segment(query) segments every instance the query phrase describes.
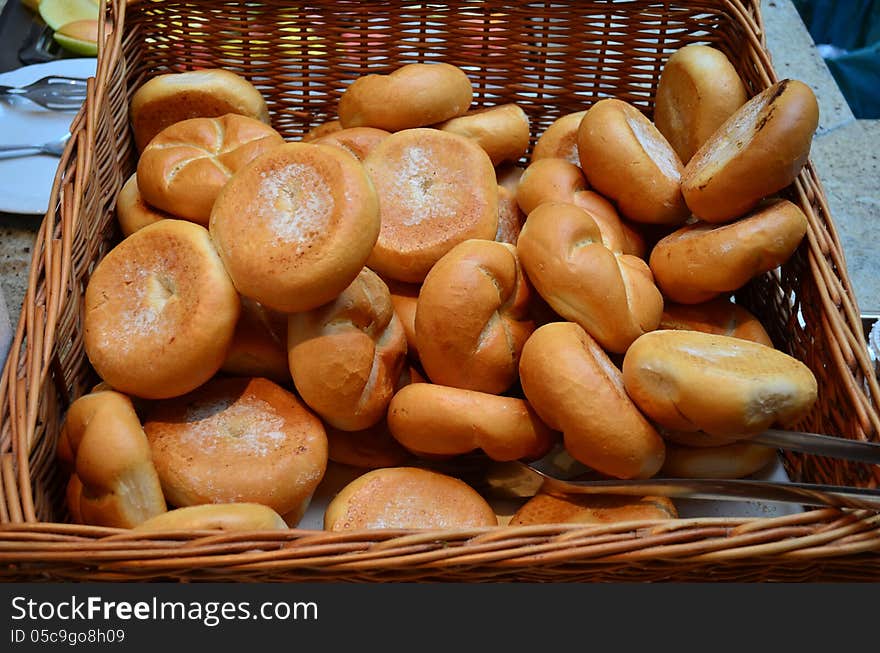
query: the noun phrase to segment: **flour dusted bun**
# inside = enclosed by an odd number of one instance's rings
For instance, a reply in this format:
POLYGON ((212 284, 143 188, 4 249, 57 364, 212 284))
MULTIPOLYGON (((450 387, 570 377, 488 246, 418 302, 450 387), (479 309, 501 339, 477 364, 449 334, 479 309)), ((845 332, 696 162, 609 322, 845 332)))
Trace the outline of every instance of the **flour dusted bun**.
POLYGON ((133 530, 141 532, 188 530, 253 531, 272 530, 285 530, 289 527, 278 513, 264 505, 253 503, 228 503, 224 504, 208 504, 174 509, 144 522, 133 530))
POLYGON ((60 432, 57 454, 61 462, 71 474, 67 489, 67 502, 72 518, 78 523, 100 526, 131 528, 166 511, 166 505, 147 439, 131 402, 125 395, 111 391, 99 391, 81 397, 70 405, 60 432))
POLYGON ((775 448, 748 442, 734 442, 729 444, 711 447, 691 447, 674 444, 667 444, 666 457, 661 473, 664 477, 681 478, 705 478, 722 479, 741 478, 755 473, 769 465, 778 456, 775 448))
POLYGON ((439 473, 412 467, 396 467, 373 470, 362 475, 344 487, 329 504, 325 513, 324 528, 331 531, 370 529, 448 529, 489 526, 498 526, 498 520, 492 507, 473 489, 462 481, 439 473))
POLYGON ((117 195, 116 208, 116 214, 123 236, 126 237, 145 226, 164 219, 169 219, 177 217, 151 206, 144 201, 139 191, 137 183, 137 174, 135 173, 130 176, 117 195))
POLYGON ((170 503, 177 507, 214 503, 250 502, 269 506, 293 525, 300 519, 325 471, 327 460, 327 437, 321 422, 294 395, 266 379, 215 378, 190 394, 155 404, 144 424, 164 493, 170 503))
POLYGON ((387 75, 373 74, 364 75, 354 80, 343 93, 339 101, 338 114, 341 125, 345 128, 366 126, 395 131, 431 125, 462 115, 468 110, 473 98, 473 89, 470 80, 462 69, 447 63, 406 64, 387 75))
POLYGON ((470 138, 486 151, 495 166, 507 161, 516 161, 526 154, 530 141, 529 118, 519 105, 511 103, 473 110, 463 115, 435 125, 436 128, 470 138))
POLYGON ((742 338, 773 347, 772 341, 759 320, 747 310, 731 301, 726 297, 719 297, 701 304, 685 305, 666 302, 660 324, 657 329, 668 329, 698 331, 742 338))
POLYGON ((579 166, 580 162, 578 153, 577 138, 578 129, 586 111, 579 111, 562 116, 553 122, 541 135, 537 140, 531 155, 531 161, 547 158, 559 158, 579 166))
POLYGON ((239 298, 205 228, 184 220, 164 220, 143 228, 122 241, 103 258, 93 272, 85 292, 84 339, 86 353, 98 374, 119 391, 149 399, 174 397, 193 390, 217 373, 226 357, 240 312, 239 298))
POLYGON ((750 211, 764 198, 788 186, 799 174, 809 155, 813 135, 818 125, 818 103, 811 88, 800 81, 785 79, 771 86, 751 99, 718 128, 689 161, 681 178, 681 190, 689 208, 695 216, 705 221, 716 223, 730 221, 750 211))
POLYGON ((287 313, 309 310, 332 300, 356 278, 370 254, 379 234, 379 206, 373 186, 363 167, 354 157, 337 147, 305 143, 286 143, 260 156, 233 176, 218 197, 211 216, 210 230, 226 268, 239 292, 276 311, 287 313))
POLYGON ((748 99, 745 87, 732 63, 720 50, 704 45, 689 45, 681 48, 671 55, 664 67, 657 86, 654 114, 654 121, 658 129, 669 142, 683 163, 687 163, 693 155, 731 115, 739 109, 748 99))
POLYGON ((574 524, 607 524, 633 521, 677 519, 678 515, 676 508, 669 498, 648 496, 639 498, 621 496, 601 495, 574 495, 558 496, 545 493, 540 493, 526 502, 514 515, 509 522, 510 526, 565 523, 574 524))
POLYGON ((233 376, 264 377, 282 384, 287 383, 291 380, 287 357, 287 317, 265 308, 257 302, 243 296, 240 303, 242 308, 228 352, 221 369, 225 373, 233 376))
POLYGON ((353 155, 361 162, 375 146, 390 135, 390 132, 370 127, 355 127, 332 132, 315 139, 311 142, 339 147, 353 155))
POLYGON ((270 121, 267 105, 259 90, 243 77, 225 69, 208 69, 160 75, 149 80, 134 93, 130 105, 130 115, 137 148, 141 152, 156 134, 174 123, 197 117, 217 117, 232 113, 254 118, 268 125, 270 121))

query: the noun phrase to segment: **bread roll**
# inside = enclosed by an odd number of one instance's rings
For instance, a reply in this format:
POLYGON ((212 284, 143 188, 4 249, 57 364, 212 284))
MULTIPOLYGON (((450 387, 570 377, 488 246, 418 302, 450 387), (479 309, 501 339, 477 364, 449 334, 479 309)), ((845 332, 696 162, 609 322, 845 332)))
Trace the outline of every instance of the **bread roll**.
POLYGON ((264 377, 281 384, 289 383, 291 379, 287 357, 287 316, 267 309, 254 300, 242 296, 241 301, 242 310, 226 357, 221 368, 224 373, 235 376, 264 377))
POLYGON ((364 166, 376 187, 381 214, 381 231, 367 265, 384 277, 406 282, 421 282, 434 263, 457 244, 471 238, 491 240, 498 230, 498 198, 495 171, 486 153, 472 141, 460 136, 434 129, 410 129, 393 134, 377 146, 365 159, 364 166))
POLYGON ((690 215, 679 186, 683 167, 676 153, 658 130, 637 108, 621 100, 609 98, 598 101, 588 110, 580 124, 578 134, 578 150, 581 166, 588 181, 597 191, 614 202, 625 217, 637 222, 656 224, 681 224, 690 215))
POLYGON ((215 503, 256 503, 270 507, 290 523, 298 521, 323 475, 327 464, 327 439, 323 425, 294 395, 266 379, 215 378, 188 395, 155 404, 143 426, 152 448, 153 457, 165 495, 170 503, 177 507, 215 503))
POLYGON ((788 186, 797 176, 808 158, 813 135, 818 125, 818 105, 813 91, 805 83, 787 79, 774 84, 751 99, 718 128, 688 162, 681 179, 681 189, 690 211, 704 221, 716 223, 729 221, 743 215, 755 207, 760 200, 788 186))
POLYGON ((371 270, 364 268, 358 276, 334 301, 311 311, 292 314, 288 319, 288 360, 291 373, 298 392, 305 402, 329 424, 342 430, 355 431, 373 426, 384 417, 405 361, 406 343, 404 330, 394 311, 389 292, 383 281, 371 270))
POLYGON ((776 449, 749 442, 735 442, 730 444, 712 447, 690 447, 667 443, 666 456, 661 475, 672 478, 690 478, 733 479, 746 477, 759 471, 771 463, 777 456, 776 449))
POLYGON ((607 524, 633 521, 677 519, 678 515, 677 510, 671 500, 665 497, 655 497, 651 496, 638 498, 623 496, 599 495, 574 495, 560 496, 544 493, 540 493, 526 502, 514 515, 509 522, 510 526, 565 523, 572 524, 607 524))
POLYGON ((803 418, 817 399, 817 381, 806 365, 782 352, 766 346, 737 338, 691 331, 662 330, 643 335, 627 351, 623 364, 623 378, 627 393, 647 416, 662 427, 682 431, 702 431, 715 436, 744 438, 756 435, 776 424, 787 426, 803 418))
POLYGON ((516 104, 511 103, 469 111, 461 116, 436 124, 436 128, 474 140, 488 155, 494 166, 506 161, 516 161, 525 155, 530 143, 529 119, 525 112, 516 104))
POLYGON ((320 138, 342 130, 342 126, 339 120, 335 119, 317 125, 313 127, 301 138, 301 142, 313 142, 320 138))
POLYGON ((137 174, 133 173, 128 179, 117 196, 115 212, 124 238, 146 226, 164 219, 169 219, 177 217, 153 207, 146 203, 140 194, 137 183, 137 174))
POLYGON ((525 170, 520 179, 516 192, 517 202, 521 210, 527 215, 541 204, 551 202, 573 202, 573 196, 576 192, 588 189, 589 185, 581 170, 574 164, 558 158, 547 158, 532 162, 525 170))
POLYGON ((663 306, 662 296, 654 284, 650 269, 641 259, 629 255, 614 253, 604 245, 598 226, 588 213, 571 204, 550 203, 541 205, 530 214, 520 235, 517 246, 521 262, 533 286, 559 315, 580 325, 607 350, 621 354, 639 336, 656 328, 659 323, 663 306))
POLYGON ((85 292, 84 321, 84 345, 90 362, 101 377, 117 390, 140 397, 154 399, 173 397, 189 392, 206 381, 218 371, 226 357, 240 312, 239 298, 205 228, 184 220, 164 220, 137 231, 113 248, 94 269, 85 292))
POLYGON ((579 111, 562 116, 553 122, 541 135, 536 142, 530 160, 533 162, 540 159, 551 158, 559 158, 579 166, 580 162, 577 146, 577 135, 580 122, 587 111, 579 111))
POLYGON ((67 487, 67 502, 72 518, 78 523, 99 526, 131 528, 166 511, 166 506, 148 442, 132 404, 125 395, 111 391, 102 391, 82 396, 71 404, 61 428, 57 450, 57 454, 62 464, 72 474, 67 487))
POLYGON ((357 277, 371 252, 379 233, 378 201, 373 186, 362 165, 350 155, 335 147, 304 143, 286 143, 260 156, 232 177, 218 197, 211 217, 210 230, 222 259, 239 292, 276 311, 287 313, 310 310, 334 299, 357 277))
POLYGON ((272 128, 257 120, 233 114, 228 114, 219 118, 195 118, 170 125, 155 136, 143 151, 138 162, 138 187, 143 198, 151 205, 178 216, 207 226, 213 205, 220 191, 233 174, 261 154, 283 144, 283 138, 272 128))
POLYGON ((661 467, 664 457, 664 441, 627 396, 620 373, 597 343, 578 325, 570 323, 551 323, 537 329, 525 345, 520 362, 520 379, 526 398, 543 421, 552 429, 562 431, 566 450, 578 461, 600 472, 619 478, 646 478, 654 475, 661 467))
POLYGON ((440 259, 429 272, 420 290, 415 317, 415 333, 420 362, 433 383, 495 394, 503 393, 513 385, 518 375, 517 367, 521 348, 535 327, 527 313, 531 291, 522 271, 514 246, 485 240, 468 240, 456 246, 440 259))
POLYGON ((776 200, 765 204, 747 217, 726 225, 716 225, 698 222, 681 228, 658 242, 653 249, 650 258, 650 267, 658 286, 666 297, 674 302, 692 304, 705 302, 721 294, 740 289, 751 279, 777 267, 789 259, 805 236, 807 229, 806 217, 797 206, 786 200, 776 200))
POLYGON ((324 527, 330 531, 370 529, 449 529, 496 526, 498 522, 494 510, 478 493, 465 483, 455 478, 427 470, 410 467, 397 467, 373 470, 362 475, 344 487, 329 504, 325 512, 324 527))
POLYGON ((407 449, 417 454, 444 455, 458 455, 480 449, 491 459, 501 461, 521 459, 537 459, 549 451, 555 440, 553 433, 537 416, 528 403, 518 398, 501 396, 425 383, 416 383, 402 388, 393 398, 388 411, 388 425, 393 437, 407 449))
POLYGON ((344 128, 368 126, 387 130, 392 132, 435 124, 463 114, 468 110, 473 98, 473 89, 470 80, 462 69, 447 63, 406 64, 387 75, 369 74, 355 79, 345 90, 340 98, 338 109, 339 121, 344 128))
POLYGON ((170 125, 185 120, 198 117, 218 117, 231 113, 251 117, 268 125, 270 121, 267 105, 259 90, 243 77, 225 69, 206 69, 202 70, 165 74, 152 78, 141 86, 132 97, 130 105, 130 115, 137 151, 142 151, 154 136, 170 125))
POLYGON ((333 132, 315 139, 314 143, 339 147, 355 156, 359 161, 363 160, 376 145, 389 136, 390 132, 370 127, 356 127, 333 132))
POLYGON ((705 45, 687 45, 673 53, 664 66, 657 87, 654 112, 654 123, 673 148, 683 163, 687 163, 700 146, 735 112, 748 100, 746 89, 735 68, 721 51, 705 45))
POLYGON ((225 504, 208 504, 174 509, 148 520, 133 529, 139 532, 150 532, 192 530, 251 531, 276 530, 286 530, 288 526, 277 512, 266 506, 253 503, 229 503, 225 504))
POLYGON ((668 329, 697 331, 735 337, 760 343, 773 348, 773 343, 766 331, 757 318, 744 308, 732 302, 726 297, 719 297, 704 303, 693 305, 682 305, 666 301, 659 329, 668 329))

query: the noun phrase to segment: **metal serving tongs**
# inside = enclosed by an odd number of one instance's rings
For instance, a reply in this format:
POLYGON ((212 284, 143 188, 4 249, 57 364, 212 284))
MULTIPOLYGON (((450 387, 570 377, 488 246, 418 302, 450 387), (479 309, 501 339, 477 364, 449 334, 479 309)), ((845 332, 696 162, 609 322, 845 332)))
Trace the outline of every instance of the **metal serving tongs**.
POLYGON ((44 77, 32 83, 22 87, 12 87, 0 85, 0 98, 24 98, 47 109, 64 111, 73 110, 78 110, 86 98, 87 90, 87 83, 85 79, 53 75, 44 77))

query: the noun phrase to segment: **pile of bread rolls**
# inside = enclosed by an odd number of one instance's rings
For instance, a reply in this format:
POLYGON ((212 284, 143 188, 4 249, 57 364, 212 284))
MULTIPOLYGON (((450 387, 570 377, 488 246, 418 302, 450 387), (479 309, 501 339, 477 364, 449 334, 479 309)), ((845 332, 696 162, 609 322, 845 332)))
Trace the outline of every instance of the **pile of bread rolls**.
MULTIPOLYGON (((137 168, 116 199, 123 240, 98 263, 85 291, 84 350, 103 383, 71 406, 58 442, 59 457, 70 473, 67 498, 71 517, 81 523, 132 528, 284 528, 298 524, 332 464, 358 470, 333 492, 323 517, 325 529, 446 528, 499 525, 491 503, 465 482, 420 464, 476 453, 497 461, 536 460, 559 446, 578 463, 615 479, 666 476, 738 477, 756 472, 775 454, 748 440, 768 427, 793 425, 810 410, 817 397, 816 379, 805 365, 776 349, 757 319, 731 299, 735 290, 792 257, 808 229, 799 207, 775 195, 791 183, 807 159, 819 112, 809 87, 784 79, 751 99, 731 63, 716 49, 694 45, 675 52, 660 76, 653 121, 627 102, 609 97, 557 120, 541 134, 532 134, 528 115, 515 103, 472 110, 473 88, 464 70, 445 63, 405 65, 388 75, 364 75, 345 88, 336 118, 289 142, 273 129, 264 99, 251 83, 226 70, 164 74, 145 83, 132 98, 131 121, 139 156, 137 168)), ((538 494, 509 521, 514 524, 672 518, 675 506, 663 498, 565 497, 538 494)))

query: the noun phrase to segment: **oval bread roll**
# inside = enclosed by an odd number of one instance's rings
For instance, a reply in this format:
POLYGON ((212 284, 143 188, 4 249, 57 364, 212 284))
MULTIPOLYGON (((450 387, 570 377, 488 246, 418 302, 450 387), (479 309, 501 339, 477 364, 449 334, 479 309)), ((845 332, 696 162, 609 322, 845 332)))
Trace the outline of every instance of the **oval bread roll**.
POLYGON ((565 523, 576 524, 607 524, 633 521, 674 519, 679 516, 673 502, 665 497, 643 497, 639 498, 607 495, 576 495, 558 496, 545 493, 540 493, 526 502, 514 515, 509 522, 510 526, 565 523))
POLYGON ((465 114, 473 100, 473 89, 470 80, 462 69, 447 63, 431 63, 427 64, 406 64, 387 75, 371 74, 358 77, 345 90, 339 100, 338 114, 341 125, 345 128, 369 126, 394 132, 406 129, 431 125, 465 114))
POLYGON ((311 142, 339 147, 355 156, 361 162, 376 145, 389 136, 390 132, 370 127, 356 127, 341 130, 316 138, 311 142))
POLYGON ((139 191, 137 183, 137 173, 133 173, 128 179, 117 196, 115 211, 123 236, 126 237, 146 226, 164 219, 172 219, 177 217, 151 206, 144 201, 139 191))
POLYGON ((518 105, 512 103, 502 105, 487 107, 470 111, 461 116, 436 124, 435 128, 472 139, 486 152, 495 167, 504 161, 515 161, 524 156, 529 146, 530 136, 528 116, 518 105))
POLYGON ((692 331, 663 330, 646 334, 633 343, 623 359, 623 380, 628 394, 645 415, 664 428, 683 431, 702 431, 715 436, 746 438, 762 432, 775 424, 788 425, 802 419, 815 403, 817 396, 817 381, 807 366, 782 352, 760 344, 736 338, 692 331))
POLYGON ((746 217, 726 225, 718 225, 697 222, 681 228, 659 241, 652 250, 649 263, 657 285, 666 297, 674 302, 692 304, 705 302, 723 293, 738 290, 754 277, 774 269, 789 259, 803 239, 807 230, 807 219, 797 206, 786 200, 776 200, 765 204, 746 217))
POLYGON ((676 153, 655 126, 635 107, 621 100, 609 98, 598 101, 588 110, 580 124, 578 134, 578 150, 581 166, 590 185, 601 194, 613 201, 624 216, 634 221, 655 224, 681 224, 690 215, 680 189, 683 166, 676 153))
POLYGON ((407 449, 417 454, 444 455, 458 455, 481 449, 491 459, 501 461, 521 459, 537 459, 549 451, 555 439, 551 431, 537 416, 525 400, 425 383, 415 383, 402 388, 393 398, 388 411, 388 425, 393 437, 407 449))
POLYGON ((531 155, 531 161, 548 158, 559 158, 579 166, 580 162, 577 146, 577 135, 580 122, 587 111, 580 111, 565 115, 555 120, 541 135, 536 142, 531 155))
POLYGON ((274 530, 286 530, 288 526, 278 513, 266 506, 253 503, 228 503, 226 504, 209 504, 179 508, 164 513, 142 523, 133 530, 141 532, 192 530, 251 531, 274 530))
POLYGON ((666 329, 697 331, 741 338, 772 347, 773 343, 763 326, 756 317, 743 307, 732 302, 726 297, 719 297, 704 303, 692 305, 685 305, 666 302, 660 324, 657 329, 666 329))
POLYGON ((704 45, 689 45, 679 49, 672 54, 663 68, 657 87, 654 114, 654 123, 676 152, 683 163, 687 163, 700 146, 736 111, 748 100, 745 87, 736 70, 727 57, 720 50, 704 45))
POLYGON ((681 178, 681 190, 689 208, 695 216, 709 223, 727 222, 745 214, 757 205, 760 200, 788 186, 797 176, 808 158, 813 135, 818 125, 818 105, 813 91, 803 82, 785 79, 773 85, 750 100, 718 128, 689 161, 681 178))
POLYGON ((666 458, 660 475, 672 478, 695 478, 728 479, 742 478, 758 472, 777 458, 777 452, 775 448, 749 442, 734 442, 729 444, 711 447, 690 447, 667 443, 666 458))
POLYGON ((627 396, 620 373, 597 343, 578 325, 570 323, 551 323, 537 329, 525 345, 520 362, 520 379, 526 398, 543 421, 550 427, 563 432, 565 448, 574 459, 600 472, 619 478, 645 478, 655 475, 664 461, 664 441, 627 396))

